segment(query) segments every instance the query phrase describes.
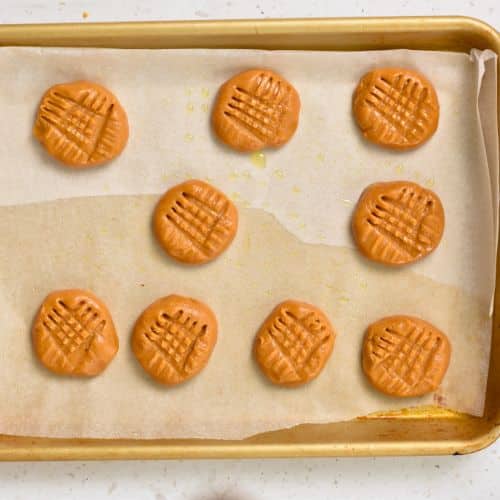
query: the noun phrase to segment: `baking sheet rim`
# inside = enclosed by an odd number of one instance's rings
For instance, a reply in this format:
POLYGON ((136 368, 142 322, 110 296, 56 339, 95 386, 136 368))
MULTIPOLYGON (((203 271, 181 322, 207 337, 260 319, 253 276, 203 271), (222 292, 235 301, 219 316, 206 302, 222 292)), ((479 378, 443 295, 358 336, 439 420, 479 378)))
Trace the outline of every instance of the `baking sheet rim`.
MULTIPOLYGON (((114 440, 69 440, 5 436, 0 436, 0 460, 40 459, 114 458, 209 457, 300 456, 423 454, 446 454, 458 449, 465 453, 479 450, 495 441, 500 435, 500 421, 492 423, 492 427, 473 439, 461 442, 420 441, 411 443, 412 449, 407 449, 404 443, 385 443, 377 449, 377 443, 361 443, 356 446, 352 443, 312 443, 308 445, 291 443, 253 444, 244 440, 236 447, 230 443, 200 445, 206 440, 188 440, 193 444, 183 445, 169 444, 163 440, 151 440, 144 446, 144 441, 128 446, 128 453, 123 454, 123 446, 114 440), (32 444, 9 447, 7 443, 13 439, 28 440, 32 444), (38 441, 49 443, 36 445, 38 441), (96 441, 102 444, 95 447, 96 441), (118 443, 113 446, 109 441, 118 443)), ((279 28, 280 34, 290 33, 287 29, 299 26, 311 28, 318 26, 325 28, 323 35, 334 32, 336 27, 341 27, 355 38, 356 32, 383 31, 394 29, 401 31, 412 27, 421 34, 436 28, 436 24, 464 30, 481 38, 483 42, 498 54, 500 53, 500 35, 489 25, 473 18, 452 16, 448 17, 378 18, 310 19, 223 21, 200 21, 117 23, 29 25, 7 25, 0 28, 0 45, 24 45, 23 40, 33 40, 40 34, 46 43, 71 29, 77 29, 78 33, 71 31, 73 42, 78 35, 83 41, 89 33, 99 36, 99 31, 108 27, 124 30, 121 34, 127 36, 126 29, 139 28, 145 31, 155 25, 157 29, 167 29, 175 25, 182 36, 200 34, 200 26, 206 25, 208 35, 223 35, 226 27, 254 26, 254 36, 259 36, 258 25, 279 28), (10 36, 16 38, 18 43, 1 43, 10 36)), ((461 421, 461 417, 449 415, 437 419, 450 419, 461 421)), ((63 45, 71 47, 71 40, 64 39, 63 45)), ((494 376, 490 368, 489 387, 494 376)), ((370 48, 380 50, 381 46, 374 46, 370 48)), ((484 422, 486 418, 473 420, 484 422)), ((266 30, 260 30, 261 35, 266 30)))

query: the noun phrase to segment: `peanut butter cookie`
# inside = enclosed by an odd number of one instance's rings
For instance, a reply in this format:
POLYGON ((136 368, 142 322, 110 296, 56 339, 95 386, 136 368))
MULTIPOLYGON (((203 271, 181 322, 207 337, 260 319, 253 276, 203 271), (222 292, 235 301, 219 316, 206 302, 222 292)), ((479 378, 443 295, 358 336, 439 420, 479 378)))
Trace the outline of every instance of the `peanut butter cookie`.
POLYGON ((215 316, 208 306, 197 300, 174 295, 170 295, 151 304, 141 315, 135 325, 132 338, 132 349, 142 367, 152 378, 165 385, 174 385, 185 381, 195 376, 205 367, 214 348, 217 338, 217 321, 215 316))
POLYGON ((300 98, 293 86, 282 77, 270 70, 254 69, 238 74, 223 84, 219 91, 212 115, 212 123, 214 131, 221 141, 233 148, 240 151, 255 151, 267 147, 278 147, 289 141, 297 128, 300 109, 300 98))
POLYGON ((110 161, 121 153, 127 142, 129 129, 126 113, 114 95, 107 89, 93 82, 78 81, 53 86, 49 88, 42 98, 34 126, 33 133, 50 155, 69 167, 78 168, 92 167, 110 161))
POLYGON ((429 323, 423 320, 408 316, 394 316, 381 319, 368 327, 363 346, 362 363, 363 369, 368 379, 373 386, 380 391, 391 396, 406 397, 420 396, 436 390, 440 384, 448 368, 451 352, 451 347, 446 335, 429 323))
POLYGON ((335 338, 335 333, 328 319, 322 311, 312 305, 296 301, 288 300, 278 305, 264 322, 256 337, 254 345, 254 355, 262 371, 273 383, 286 386, 296 386, 304 384, 317 377, 326 363, 332 352, 335 338))
POLYGON ((111 316, 104 303, 89 291, 79 290, 64 290, 53 292, 47 296, 41 306, 35 319, 32 331, 32 339, 35 352, 40 361, 50 370, 61 375, 86 376, 95 376, 102 372, 114 357, 118 350, 119 342, 111 316))
POLYGON ((376 183, 370 186, 363 192, 357 204, 352 221, 352 228, 354 239, 360 251, 369 259, 390 265, 400 265, 413 262, 427 255, 437 247, 443 234, 445 219, 443 207, 439 198, 435 193, 412 182, 401 181, 395 182, 376 183))
POLYGON ((367 73, 360 81, 354 95, 353 104, 353 109, 356 120, 364 136, 370 141, 379 145, 395 149, 409 149, 420 145, 431 137, 437 129, 439 117, 439 105, 437 95, 434 88, 425 76, 415 71, 397 68, 381 68, 367 73))
POLYGON ((153 225, 156 238, 167 253, 175 259, 188 264, 201 264, 214 259, 228 247, 236 234, 238 223, 238 215, 236 207, 225 195, 214 187, 202 181, 196 180, 190 180, 168 190, 158 203, 154 212, 153 225))

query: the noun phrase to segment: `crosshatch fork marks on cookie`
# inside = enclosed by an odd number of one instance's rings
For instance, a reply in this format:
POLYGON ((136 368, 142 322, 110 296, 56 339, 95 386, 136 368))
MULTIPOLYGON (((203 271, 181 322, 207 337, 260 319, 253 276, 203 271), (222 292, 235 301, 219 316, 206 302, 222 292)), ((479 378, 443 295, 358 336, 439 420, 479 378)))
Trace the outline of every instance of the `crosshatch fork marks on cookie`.
POLYGON ((34 128, 34 134, 45 147, 50 154, 65 164, 72 167, 88 167, 98 165, 112 159, 122 151, 128 139, 128 122, 125 112, 114 95, 104 87, 91 82, 80 81, 52 86, 43 96, 39 108, 34 128))
POLYGON ((439 104, 436 92, 430 81, 423 75, 413 70, 397 68, 381 68, 370 72, 363 76, 358 85, 354 94, 353 109, 356 120, 365 137, 376 144, 395 149, 408 149, 418 146, 430 138, 436 130, 439 122, 439 104))
POLYGON ((415 184, 402 182, 398 183, 378 183, 366 189, 359 202, 353 220, 354 235, 360 248, 368 257, 385 263, 398 264, 411 262, 431 252, 439 243, 444 227, 444 213, 440 202, 435 194, 415 184))
POLYGON ((434 335, 427 329, 414 326, 411 330, 403 334, 392 328, 386 328, 384 333, 374 340, 373 355, 377 357, 382 356, 381 363, 385 370, 380 380, 381 383, 388 382, 388 391, 397 390, 403 392, 409 392, 410 388, 418 382, 424 381, 432 382, 426 379, 427 368, 438 349, 442 340, 434 335))
MULTIPOLYGON (((426 249, 437 237, 435 228, 426 223, 425 219, 430 212, 434 202, 426 196, 404 188, 402 189, 398 198, 394 198, 390 195, 382 195, 372 207, 367 219, 367 223, 373 226, 374 230, 394 245, 396 250, 408 257, 414 258, 423 253, 426 249)), ((386 244, 380 252, 383 259, 391 248, 386 244)), ((382 237, 374 242, 374 247, 382 242, 382 237)))
POLYGON ((281 313, 274 321, 272 326, 268 330, 271 339, 280 355, 273 354, 269 360, 272 364, 276 363, 275 368, 280 372, 280 364, 286 369, 290 368, 294 372, 294 376, 300 377, 308 372, 308 363, 311 357, 319 346, 328 339, 329 335, 326 327, 317 317, 313 311, 300 319, 288 310, 283 309, 281 313), (284 360, 288 361, 285 368, 284 360))
POLYGON ((275 383, 292 386, 303 384, 313 379, 319 374, 331 353, 334 341, 334 332, 327 319, 320 310, 308 304, 294 301, 286 301, 275 308, 262 327, 257 335, 254 346, 254 351, 257 361, 266 375, 275 383))
POLYGON ((113 117, 113 109, 114 105, 105 95, 101 95, 96 91, 89 90, 80 102, 58 92, 52 92, 41 107, 40 119, 46 121, 49 127, 48 140, 51 134, 55 134, 55 148, 62 151, 64 155, 72 156, 78 161, 86 161, 110 155, 110 145, 115 138, 115 125, 113 117))
POLYGON ((215 252, 229 232, 224 219, 228 209, 229 203, 222 200, 215 192, 209 193, 203 198, 198 198, 184 191, 181 195, 170 208, 169 212, 165 216, 178 230, 185 234, 192 243, 202 253, 208 256, 215 252))
POLYGON ((207 332, 208 325, 205 324, 181 309, 172 315, 166 312, 160 313, 155 321, 144 334, 157 348, 155 353, 148 363, 150 368, 155 370, 160 376, 164 370, 170 370, 174 371, 176 375, 180 376, 191 373, 190 358, 196 347, 201 349, 201 344, 197 344, 207 332))
POLYGON ((281 117, 285 110, 285 106, 289 96, 290 90, 287 86, 282 84, 280 80, 262 73, 259 77, 256 88, 251 91, 249 91, 240 86, 235 87, 234 93, 229 101, 227 102, 224 114, 231 119, 254 135, 259 139, 265 142, 273 139, 279 129, 281 117))
POLYGON ((391 83, 387 78, 382 77, 373 85, 364 102, 378 115, 381 121, 379 133, 382 140, 391 142, 395 140, 404 140, 407 136, 418 142, 426 135, 430 120, 430 111, 438 111, 428 98, 429 90, 416 81, 399 73, 391 83))
POLYGON ((90 347, 96 336, 100 335, 103 331, 106 325, 106 321, 93 306, 89 302, 82 300, 78 303, 77 307, 72 309, 61 300, 57 300, 55 305, 45 316, 42 321, 43 325, 53 341, 52 345, 45 354, 47 362, 55 361, 52 358, 59 355, 65 357, 68 363, 72 364, 68 357, 79 350, 80 357, 92 354, 90 347))
POLYGON ((202 181, 196 180, 191 180, 173 187, 167 191, 157 204, 154 215, 154 232, 159 242, 167 253, 178 260, 190 264, 198 264, 207 262, 215 258, 227 248, 236 234, 238 223, 238 215, 236 207, 224 194, 212 186, 202 181))
POLYGON ((388 318, 373 325, 369 328, 364 353, 364 367, 369 377, 377 387, 382 388, 383 392, 399 396, 408 396, 419 395, 436 389, 447 367, 448 341, 444 335, 422 320, 413 320, 407 317, 399 318, 388 318))
POLYGON ((217 320, 214 314, 207 305, 195 299, 173 295, 159 299, 146 308, 136 322, 132 338, 132 350, 144 370, 158 382, 168 386, 179 384, 193 377, 201 371, 207 364, 217 339, 217 320))
POLYGON ((278 74, 268 69, 251 69, 233 76, 220 87, 217 98, 212 111, 211 120, 214 131, 218 138, 229 147, 242 152, 248 152, 257 151, 266 147, 279 147, 289 141, 297 129, 300 110, 300 98, 296 89, 284 78, 278 74))
POLYGON ((108 365, 114 357, 119 347, 119 342, 111 316, 105 304, 91 292, 86 290, 69 289, 55 291, 49 294, 43 302, 34 321, 32 331, 32 340, 35 353, 43 365, 51 371, 60 375, 83 376, 95 376, 102 372, 108 365))

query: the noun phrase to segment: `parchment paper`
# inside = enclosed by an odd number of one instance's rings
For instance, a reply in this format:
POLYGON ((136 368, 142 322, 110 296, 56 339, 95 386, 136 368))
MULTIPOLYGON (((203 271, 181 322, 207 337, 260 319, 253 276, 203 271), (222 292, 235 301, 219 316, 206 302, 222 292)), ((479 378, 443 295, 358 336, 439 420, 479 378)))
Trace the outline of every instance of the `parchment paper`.
POLYGON ((230 439, 307 422, 332 422, 382 410, 434 403, 476 415, 482 414, 489 353, 491 323, 489 305, 493 289, 498 197, 498 138, 496 134, 496 61, 492 53, 476 51, 471 55, 406 51, 358 53, 178 50, 174 51, 4 48, 0 50, 0 101, 2 110, 0 156, 0 320, 2 341, 0 351, 0 433, 65 437, 213 437, 230 439), (84 172, 70 172, 54 164, 30 136, 37 103, 46 88, 54 83, 85 78, 99 82, 113 90, 129 113, 131 140, 121 157, 107 167, 84 172), (447 218, 443 241, 435 253, 410 268, 395 270, 373 265, 358 256, 349 237, 349 218, 358 195, 371 181, 410 179, 436 190, 443 202, 447 218), (108 304, 118 329, 122 347, 105 373, 89 381, 54 377, 38 365, 31 351, 30 326, 38 305, 50 290, 73 287, 90 288, 108 304), (301 94, 302 110, 298 133, 286 147, 257 158, 234 153, 217 143, 210 133, 209 112, 218 86, 237 71, 256 66, 271 67, 288 78, 301 94), (397 313, 417 315, 435 324, 449 335, 453 348, 451 365, 439 392, 424 398, 398 401, 378 394, 365 383, 360 367, 360 348, 366 325, 382 316, 397 313), (190 295, 209 303, 219 319, 219 339, 209 364, 199 377, 169 390, 147 379, 130 352, 129 339, 134 320, 152 300, 171 293, 190 295), (359 137, 350 112, 352 92, 361 74, 379 65, 405 66, 423 71, 435 84, 441 107, 439 130, 427 144, 412 152, 394 153, 371 146, 359 137), (159 193, 191 176, 208 179, 234 198, 242 216, 238 235, 228 251, 210 265, 190 269, 173 263, 157 246, 151 234, 151 214, 159 193), (338 333, 334 354, 319 378, 305 387, 289 390, 272 386, 261 376, 251 358, 251 346, 258 327, 276 303, 287 298, 312 302, 326 311, 338 333))

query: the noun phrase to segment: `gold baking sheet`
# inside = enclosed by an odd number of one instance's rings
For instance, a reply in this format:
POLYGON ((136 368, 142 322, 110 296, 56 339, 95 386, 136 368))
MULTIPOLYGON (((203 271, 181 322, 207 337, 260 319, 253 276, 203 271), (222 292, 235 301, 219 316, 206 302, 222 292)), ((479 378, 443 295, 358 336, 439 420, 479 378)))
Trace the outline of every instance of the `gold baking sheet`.
MULTIPOLYGON (((319 425, 304 425, 292 429, 264 434, 242 441, 184 440, 151 440, 147 441, 34 439, 23 437, 0 437, 0 459, 83 459, 122 458, 299 456, 416 454, 467 452, 479 449, 496 439, 500 432, 500 333, 494 329, 485 416, 480 419, 432 409, 377 415, 342 423, 319 425)), ((390 19, 294 20, 152 23, 136 23, 81 25, 0 26, 0 44, 5 45, 38 45, 119 47, 128 48, 220 47, 229 48, 243 47, 277 49, 367 50, 372 49, 401 48, 468 51, 472 48, 489 48, 498 53, 500 45, 498 34, 491 28, 475 20, 463 18, 392 18, 390 19)), ((495 307, 494 325, 498 321, 495 307)))

